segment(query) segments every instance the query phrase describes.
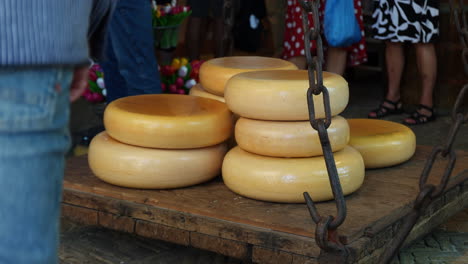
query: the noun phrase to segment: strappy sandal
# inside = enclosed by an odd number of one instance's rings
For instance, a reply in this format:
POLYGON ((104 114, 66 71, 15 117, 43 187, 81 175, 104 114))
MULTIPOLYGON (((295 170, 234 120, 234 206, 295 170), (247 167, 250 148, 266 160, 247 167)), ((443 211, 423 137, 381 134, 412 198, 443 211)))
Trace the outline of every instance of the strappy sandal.
POLYGON ((382 118, 391 115, 401 114, 403 111, 402 107, 403 107, 401 100, 395 101, 393 101, 386 99, 380 104, 379 108, 373 110, 368 114, 368 118, 382 118), (389 107, 384 104, 386 103, 392 106, 393 107, 389 107), (371 113, 375 113, 375 116, 371 116, 371 113))
POLYGON ((434 113, 434 109, 430 107, 420 104, 417 109, 410 116, 404 120, 403 119, 403 123, 406 125, 416 125, 425 124, 429 122, 433 121, 437 118, 436 117, 434 113), (423 109, 426 110, 432 114, 428 115, 424 114, 422 113, 418 111, 423 109), (407 119, 412 120, 414 121, 412 122, 408 122, 407 119))

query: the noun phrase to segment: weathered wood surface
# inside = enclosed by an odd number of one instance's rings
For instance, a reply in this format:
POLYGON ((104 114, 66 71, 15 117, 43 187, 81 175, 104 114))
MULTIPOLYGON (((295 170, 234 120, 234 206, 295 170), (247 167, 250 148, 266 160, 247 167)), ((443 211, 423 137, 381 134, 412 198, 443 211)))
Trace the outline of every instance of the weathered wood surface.
MULTIPOLYGON (((219 178, 211 182, 187 188, 171 190, 141 190, 122 188, 105 183, 94 176, 88 167, 86 157, 77 157, 69 160, 64 183, 64 215, 88 224, 95 224, 118 230, 209 250, 237 258, 253 260, 260 263, 277 263, 281 259, 283 263, 308 263, 320 253, 313 239, 314 227, 304 204, 282 204, 262 202, 241 197, 228 190, 219 178)), ((410 205, 418 190, 418 178, 431 148, 419 146, 415 155, 408 163, 390 168, 367 171, 363 187, 356 193, 347 197, 348 217, 339 230, 351 247, 356 248, 359 258, 364 258, 383 245, 375 245, 376 241, 385 242, 389 227, 392 231, 397 223, 410 209, 410 205)), ((441 209, 461 210, 465 205, 466 199, 459 195, 466 190, 459 186, 456 177, 451 181, 450 186, 458 195, 445 196, 433 206, 428 214, 438 213, 441 209), (458 206, 444 206, 454 201, 458 206)), ((458 161, 452 175, 459 177, 467 174, 468 152, 458 152, 458 161)), ((317 206, 321 214, 335 214, 335 203, 327 202, 317 206)), ((433 175, 439 177, 445 168, 445 164, 436 164, 433 169, 433 175)), ((435 183, 438 179, 429 179, 435 183)))

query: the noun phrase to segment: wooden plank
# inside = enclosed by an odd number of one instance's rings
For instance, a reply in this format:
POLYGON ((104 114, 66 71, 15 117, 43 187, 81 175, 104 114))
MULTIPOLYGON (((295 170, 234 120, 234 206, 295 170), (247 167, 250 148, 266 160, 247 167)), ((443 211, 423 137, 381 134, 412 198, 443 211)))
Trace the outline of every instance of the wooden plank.
MULTIPOLYGON (((381 218, 368 227, 367 227, 365 231, 365 235, 371 237, 375 234, 381 233, 383 229, 387 228, 391 225, 398 221, 411 210, 411 206, 416 194, 418 190, 416 187, 414 193, 412 194, 413 198, 406 204, 397 210, 394 210, 390 213, 386 215, 381 216, 381 218)), ((457 190, 451 191, 453 189, 459 188, 460 180, 468 174, 467 169, 459 174, 454 176, 450 182, 447 187, 448 195, 453 195, 454 191, 459 196, 460 194, 457 190)), ((448 201, 455 199, 455 197, 451 197, 451 199, 441 198, 433 202, 423 217, 427 217, 430 216, 440 209, 448 201)))
POLYGON ((98 215, 98 224, 101 226, 106 228, 115 230, 128 233, 134 233, 135 229, 135 225, 136 223, 135 219, 128 217, 111 214, 103 212, 99 212, 98 215))
POLYGON ((415 226, 410 234, 407 239, 407 243, 403 246, 408 246, 408 244, 424 236, 436 227, 447 221, 449 218, 468 206, 468 182, 458 188, 452 189, 452 194, 455 193, 458 195, 452 196, 450 192, 438 199, 441 200, 447 199, 448 195, 454 197, 448 203, 444 203, 443 207, 436 211, 429 207, 415 226))
POLYGON ((293 260, 293 258, 292 254, 283 251, 273 250, 265 248, 259 247, 254 247, 253 249, 252 260, 254 263, 260 263, 271 264, 278 263, 291 264, 293 260))
POLYGON ((161 240, 169 242, 186 246, 190 246, 190 232, 188 231, 163 225, 145 221, 138 220, 136 221, 135 234, 144 237, 161 240))
MULTIPOLYGON (((416 240, 430 233, 435 228, 444 222, 451 216, 462 210, 468 206, 468 182, 466 182, 457 186, 443 196, 437 199, 440 201, 448 201, 436 211, 433 207, 438 206, 438 201, 430 205, 428 209, 423 214, 416 224, 406 240, 404 247, 408 246, 416 240)), ((402 219, 399 219, 382 230, 374 233, 370 230, 368 236, 363 237, 349 245, 357 254, 357 263, 374 264, 372 263, 378 264, 380 255, 382 254, 387 247, 387 243, 391 241, 398 231, 401 224, 402 219)))
POLYGON ((297 255, 293 255, 293 259, 292 264, 318 264, 318 263, 317 259, 313 258, 309 258, 304 256, 297 255))
POLYGON ((97 225, 98 223, 98 211, 86 208, 76 206, 67 204, 62 204, 61 211, 62 217, 63 217, 76 223, 87 225, 97 225))
MULTIPOLYGON (((193 233, 248 244, 262 248, 273 249, 303 256, 315 257, 320 253, 313 240, 314 226, 304 204, 284 204, 263 202, 241 197, 227 189, 219 178, 204 184, 175 190, 142 190, 123 188, 105 183, 92 175, 85 157, 77 157, 69 160, 64 185, 64 202, 70 204, 93 209, 98 211, 132 218, 183 230, 193 233)), ((395 167, 367 171, 364 184, 359 191, 346 197, 348 216, 340 232, 350 244, 367 235, 374 233, 380 234, 410 210, 410 204, 417 192, 419 175, 431 148, 419 145, 415 155, 410 161, 395 167), (369 233, 370 227, 375 228, 369 233)), ((468 163, 468 152, 459 152, 457 165, 452 175, 460 174, 468 163)), ((336 210, 334 202, 324 202, 317 205, 319 212, 324 215, 334 215, 336 210)), ((441 175, 445 167, 437 163, 433 169, 435 176, 441 175)), ((446 201, 441 201, 438 206, 442 207, 446 201)), ((429 181, 436 183, 436 178, 429 181)), ((451 187, 455 184, 452 180, 451 187)))
MULTIPOLYGON (((315 244, 314 240, 307 237, 273 231, 268 229, 254 227, 222 220, 201 217, 169 210, 142 205, 131 202, 123 201, 112 198, 108 198, 79 191, 68 190, 64 192, 63 199, 64 203, 78 205, 82 207, 92 208, 93 210, 105 212, 122 216, 126 216, 159 224, 166 225, 172 222, 171 226, 176 228, 231 240, 235 240, 240 241, 254 245, 259 245, 265 247, 274 248, 310 256, 318 255, 319 251, 315 244)), ((150 237, 168 241, 164 237, 150 236, 150 237)), ((139 222, 137 220, 137 231, 139 222)))
MULTIPOLYGON (((255 263, 274 263, 309 264, 316 263, 315 259, 306 256, 288 253, 288 252, 256 246, 252 248, 251 244, 241 243, 235 241, 202 234, 165 226, 146 221, 136 220, 132 218, 119 216, 108 213, 99 212, 94 209, 90 209, 81 207, 64 204, 68 215, 82 215, 99 214, 99 225, 110 229, 134 234, 143 237, 161 240, 186 246, 191 246, 229 256, 248 261, 252 260, 255 263)), ((96 222, 87 221, 85 224, 91 224, 96 225, 96 222)))
MULTIPOLYGON (((172 209, 178 212, 184 212, 256 226, 289 233, 312 236, 313 231, 307 211, 303 205, 270 203, 256 201, 236 195, 228 190, 219 180, 197 186, 175 190, 154 191, 150 190, 135 190, 117 187, 105 183, 94 177, 87 167, 87 162, 84 158, 78 159, 74 168, 69 169, 72 178, 66 177, 65 187, 119 199, 163 208, 172 209), (289 212, 285 216, 284 212, 289 212)), ((347 197, 348 206, 357 206, 356 210, 370 209, 376 220, 387 213, 389 209, 401 207, 401 204, 412 200, 417 188, 417 180, 430 148, 420 148, 411 161, 396 167, 378 170, 371 170, 367 172, 364 186, 356 193, 347 197), (378 189, 384 182, 388 188, 378 189), (376 216, 375 208, 383 213, 376 216)), ((332 202, 318 204, 319 208, 323 214, 334 214, 335 207, 332 202)), ((361 220, 357 214, 356 223, 348 222, 350 228, 360 226, 361 220)), ((463 164, 463 159, 468 160, 465 152, 457 164, 463 164)), ((435 168, 436 172, 440 172, 443 168, 435 168)), ((369 216, 363 216, 367 221, 369 216)), ((349 212, 353 212, 350 207, 349 212)))
POLYGON ((250 259, 249 246, 248 244, 232 240, 225 239, 217 237, 194 232, 190 233, 190 245, 196 248, 215 252, 223 255, 228 256, 239 259, 250 259))

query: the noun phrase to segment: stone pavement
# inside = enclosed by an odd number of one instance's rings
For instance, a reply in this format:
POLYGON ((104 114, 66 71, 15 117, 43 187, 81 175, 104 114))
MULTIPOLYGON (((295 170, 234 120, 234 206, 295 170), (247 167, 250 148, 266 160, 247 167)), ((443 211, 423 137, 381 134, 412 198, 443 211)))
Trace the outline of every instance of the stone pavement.
MULTIPOLYGON (((61 236, 60 259, 62 264, 95 263, 132 263, 150 263, 215 264, 227 263, 228 264, 240 263, 242 262, 209 252, 153 240, 143 238, 95 227, 80 226, 64 220, 61 236)), ((431 234, 407 248, 402 250, 396 263, 405 264, 468 264, 468 210, 464 210, 439 227, 431 234)), ((382 80, 375 76, 369 77, 362 77, 350 82, 350 90, 351 96, 349 105, 342 115, 347 118, 365 118, 368 112, 378 106, 383 90, 382 80)), ((434 145, 443 142, 450 127, 449 109, 437 109, 438 118, 435 122, 421 126, 411 127, 417 136, 417 143, 423 145, 434 145)), ((74 105, 74 112, 72 119, 72 128, 78 136, 77 143, 84 129, 89 132, 96 120, 86 103, 81 102, 74 105)), ((468 150, 468 125, 464 124, 461 128, 454 146, 457 149, 468 150)), ((388 120, 399 122, 403 119, 405 115, 389 117, 388 120)), ((93 126, 100 125, 95 122, 93 126)))
POLYGON ((468 233, 448 232, 442 229, 438 229, 429 235, 415 243, 410 247, 402 250, 399 255, 399 263, 404 264, 461 264, 468 264, 468 233))

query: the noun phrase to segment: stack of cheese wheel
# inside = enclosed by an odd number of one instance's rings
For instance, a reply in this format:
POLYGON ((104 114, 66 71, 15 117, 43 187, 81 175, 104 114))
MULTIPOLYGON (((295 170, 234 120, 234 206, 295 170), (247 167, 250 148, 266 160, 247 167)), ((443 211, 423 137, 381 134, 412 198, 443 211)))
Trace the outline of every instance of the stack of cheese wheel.
POLYGON ((105 111, 104 118, 105 131, 94 137, 90 145, 88 158, 90 167, 97 177, 109 183, 125 187, 151 189, 175 188, 197 184, 211 179, 220 174, 222 162, 227 149, 225 142, 232 134, 232 126, 231 113, 225 104, 211 99, 185 95, 160 94, 132 96, 119 99, 108 105, 105 111))
POLYGON ((233 76, 240 73, 246 72, 266 70, 292 70, 297 68, 294 64, 288 61, 276 58, 253 56, 233 56, 229 57, 214 58, 203 63, 200 69, 199 74, 200 83, 192 88, 190 91, 190 95, 212 98, 213 99, 224 102, 224 92, 227 81, 233 76))
MULTIPOLYGON (((304 202, 303 192, 308 192, 315 201, 331 200, 333 196, 318 134, 310 125, 307 101, 307 91, 309 84, 308 71, 296 70, 286 70, 284 71, 263 71, 242 73, 234 76, 227 82, 225 94, 226 102, 231 111, 241 116, 235 127, 235 135, 238 146, 228 152, 223 163, 222 173, 225 184, 233 191, 244 196, 265 201, 280 202, 304 202)), ((324 84, 329 90, 331 109, 333 117, 328 132, 339 176, 344 194, 349 194, 357 190, 362 184, 364 177, 364 162, 358 151, 348 145, 349 135, 349 128, 346 120, 339 115, 345 108, 348 102, 349 92, 347 83, 341 76, 324 72, 324 84)), ((322 96, 315 96, 314 101, 317 119, 324 117, 322 96)))
MULTIPOLYGON (((233 56, 229 57, 214 58, 203 63, 200 69, 199 75, 200 83, 191 88, 189 94, 194 96, 198 96, 217 100, 224 103, 225 102, 224 93, 225 86, 228 80, 233 76, 240 73, 247 72, 265 70, 292 70, 297 68, 294 64, 288 61, 276 58, 253 56, 233 56)), ((229 148, 230 148, 236 145, 234 137, 229 142, 229 148)), ((237 115, 233 115, 233 123, 235 124, 240 116, 237 115)))

